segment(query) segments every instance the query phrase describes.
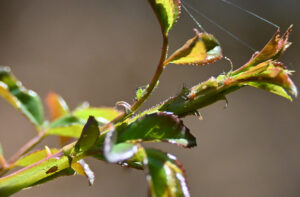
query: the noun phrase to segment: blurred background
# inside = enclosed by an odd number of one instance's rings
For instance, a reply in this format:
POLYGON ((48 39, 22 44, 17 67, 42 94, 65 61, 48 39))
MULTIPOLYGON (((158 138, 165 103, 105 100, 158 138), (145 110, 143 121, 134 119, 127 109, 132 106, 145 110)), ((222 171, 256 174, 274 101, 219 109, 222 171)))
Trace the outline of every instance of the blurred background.
MULTIPOLYGON (((0 0, 0 65, 10 65, 14 73, 26 87, 37 91, 43 100, 51 90, 63 96, 72 109, 84 101, 88 101, 94 106, 113 106, 118 101, 132 102, 137 88, 148 83, 154 72, 160 55, 161 39, 159 26, 146 0, 116 1, 92 0, 29 0, 25 1, 7 0, 0 0)), ((224 110, 225 102, 220 102, 201 110, 204 120, 189 116, 183 120, 197 138, 198 147, 191 149, 182 149, 173 145, 159 144, 162 149, 175 154, 185 167, 192 196, 219 197, 300 197, 300 102, 298 98, 292 103, 281 97, 253 88, 244 88, 228 96, 229 106, 224 110)), ((88 158, 90 166, 96 174, 95 186, 90 187, 84 177, 77 176, 61 178, 43 185, 17 193, 14 197, 51 196, 78 197, 83 196, 138 197, 147 196, 147 185, 144 172, 135 170, 126 169, 88 158)), ((226 4, 219 0, 184 0, 194 8, 204 13, 257 50, 261 49, 275 32, 276 28, 240 10, 226 4)), ((300 88, 299 70, 300 33, 299 0, 251 0, 231 0, 235 3, 279 25, 283 32, 292 22, 295 26, 290 38, 294 44, 281 59, 290 69, 297 71, 292 78, 300 88)), ((229 71, 230 65, 227 61, 222 60, 217 63, 203 67, 169 65, 160 80, 160 85, 144 107, 149 107, 179 92, 183 85, 189 87, 225 71, 229 71)), ((35 135, 34 128, 27 120, 0 98, 0 140, 7 158, 35 135)), ((251 57, 252 51, 200 16, 192 12, 207 31, 214 34, 222 44, 225 56, 230 57, 236 69, 251 57)), ((174 51, 188 39, 194 36, 193 30, 196 26, 192 19, 183 11, 181 18, 172 31, 170 37, 170 52, 174 51)), ((47 144, 51 147, 58 146, 57 137, 50 137, 39 146, 47 144)))

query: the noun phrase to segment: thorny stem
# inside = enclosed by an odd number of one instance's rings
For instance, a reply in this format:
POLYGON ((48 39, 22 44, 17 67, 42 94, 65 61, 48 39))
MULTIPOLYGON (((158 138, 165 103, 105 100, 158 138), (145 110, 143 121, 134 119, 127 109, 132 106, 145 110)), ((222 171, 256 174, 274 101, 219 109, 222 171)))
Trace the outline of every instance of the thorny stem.
POLYGON ((163 71, 164 67, 164 62, 166 59, 167 54, 168 50, 168 37, 164 35, 163 38, 163 43, 161 56, 155 73, 146 90, 146 94, 141 98, 134 103, 131 108, 132 111, 136 111, 145 101, 150 95, 155 87, 159 79, 159 78, 163 71))
POLYGON ((129 114, 125 112, 122 112, 119 116, 114 119, 109 123, 100 128, 100 131, 104 131, 108 126, 109 124, 116 123, 122 120, 130 115, 138 109, 146 100, 151 94, 155 87, 164 69, 164 62, 165 62, 168 50, 168 38, 167 36, 163 34, 163 43, 161 55, 156 71, 149 84, 147 87, 146 92, 141 98, 131 105, 130 111, 132 111, 129 114))
MULTIPOLYGON (((134 112, 144 103, 151 94, 156 86, 159 79, 164 69, 164 63, 166 59, 169 45, 168 44, 168 37, 163 31, 163 29, 161 29, 163 37, 163 43, 161 52, 161 56, 156 70, 155 73, 147 87, 146 92, 141 98, 131 105, 130 111, 129 115, 126 111, 123 112, 117 117, 110 122, 111 123, 106 124, 100 128, 100 132, 106 130, 110 124, 116 123, 131 115, 134 112)), ((1 168, 0 169, 0 177, 7 172, 10 168, 21 156, 25 154, 38 144, 45 136, 45 131, 39 133, 39 135, 35 137, 18 150, 16 154, 15 154, 9 159, 9 163, 1 168)))
POLYGON ((45 130, 41 132, 36 136, 29 141, 22 147, 9 159, 9 163, 13 163, 18 160, 17 159, 25 154, 29 151, 41 141, 45 136, 46 130, 45 130))
MULTIPOLYGON (((108 128, 108 125, 111 124, 116 123, 131 115, 134 112, 142 105, 151 94, 155 87, 159 79, 159 78, 163 71, 164 67, 164 61, 166 60, 168 49, 168 37, 164 30, 164 28, 161 24, 161 31, 163 38, 163 44, 162 48, 161 55, 156 71, 153 77, 147 87, 145 94, 139 99, 132 104, 130 108, 130 112, 128 114, 126 111, 122 113, 117 117, 109 123, 105 125, 100 128, 100 132, 101 132, 108 128)), ((153 10, 154 9, 152 5, 150 1, 148 1, 153 10)), ((159 22, 159 18, 155 11, 155 9, 154 11, 159 22)))

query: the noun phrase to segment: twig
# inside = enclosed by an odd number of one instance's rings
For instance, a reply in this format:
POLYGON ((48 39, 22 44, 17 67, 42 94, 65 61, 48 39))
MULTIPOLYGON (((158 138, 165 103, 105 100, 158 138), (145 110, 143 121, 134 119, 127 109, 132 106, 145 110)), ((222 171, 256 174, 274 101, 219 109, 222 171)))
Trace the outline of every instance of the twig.
POLYGON ((44 139, 46 131, 46 130, 43 131, 38 134, 38 135, 33 138, 18 150, 13 156, 9 158, 8 162, 4 163, 7 165, 3 165, 1 169, 0 170, 0 176, 1 176, 6 173, 6 172, 10 170, 10 169, 19 158, 28 152, 40 142, 44 139))
POLYGON ((42 140, 45 136, 46 130, 45 130, 41 132, 40 132, 37 136, 33 138, 18 150, 8 161, 10 164, 15 162, 22 156, 28 152, 42 140))

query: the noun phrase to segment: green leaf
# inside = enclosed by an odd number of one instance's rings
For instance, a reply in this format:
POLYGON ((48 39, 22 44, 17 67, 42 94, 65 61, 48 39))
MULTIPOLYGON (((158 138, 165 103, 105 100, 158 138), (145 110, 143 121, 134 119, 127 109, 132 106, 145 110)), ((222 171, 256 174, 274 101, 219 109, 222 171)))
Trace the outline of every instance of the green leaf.
POLYGON ((31 122, 37 126, 41 126, 43 122, 43 107, 40 98, 35 92, 31 90, 27 90, 22 84, 22 83, 15 78, 11 72, 10 68, 0 66, 0 95, 17 109, 21 111, 31 122))
POLYGON ((86 106, 88 107, 81 107, 75 110, 74 110, 72 114, 78 118, 86 121, 89 117, 90 116, 94 116, 99 123, 106 124, 115 118, 120 114, 120 112, 113 108, 105 107, 100 107, 98 108, 94 107, 90 107, 86 106))
POLYGON ((285 89, 278 85, 270 84, 271 83, 255 82, 248 82, 247 85, 257 88, 259 88, 270 92, 276 94, 285 98, 291 101, 293 100, 291 96, 285 91, 285 89))
POLYGON ((89 184, 90 186, 93 185, 95 178, 94 172, 90 169, 89 165, 83 160, 79 160, 78 162, 72 163, 71 167, 76 173, 76 174, 84 176, 88 178, 89 184))
POLYGON ((97 141, 99 135, 99 131, 98 124, 94 117, 92 116, 90 116, 87 122, 84 127, 81 135, 74 147, 76 153, 77 152, 85 152, 87 151, 94 146, 97 141))
POLYGON ((176 116, 170 113, 164 112, 159 112, 144 116, 136 120, 127 126, 128 125, 124 125, 117 128, 117 143, 124 142, 136 143, 141 142, 167 142, 179 145, 186 147, 191 147, 196 146, 196 140, 194 136, 190 133, 188 128, 184 126, 182 121, 176 116))
POLYGON ((106 134, 104 142, 104 149, 103 151, 105 159, 110 163, 116 163, 121 162, 130 158, 138 151, 138 146, 135 145, 130 143, 120 143, 116 144, 116 137, 117 137, 115 128, 112 126, 111 130, 106 134))
POLYGON ((83 127, 86 123, 89 117, 90 116, 94 116, 96 119, 99 125, 103 125, 106 124, 112 120, 120 114, 121 113, 113 108, 105 107, 97 108, 93 107, 89 107, 89 105, 85 103, 85 104, 80 107, 76 109, 71 113, 57 119, 49 125, 49 129, 47 130, 46 135, 55 135, 59 136, 68 137, 79 138, 81 134, 83 127))
POLYGON ((79 138, 82 132, 85 122, 81 122, 78 118, 72 115, 66 115, 56 120, 49 125, 49 129, 46 131, 46 135, 55 135, 59 136, 68 137, 79 138))
POLYGON ((147 164, 149 171, 149 175, 147 176, 147 180, 149 185, 150 191, 152 197, 190 197, 189 190, 187 184, 184 170, 182 166, 173 155, 156 150, 152 149, 146 149, 147 159, 147 164))
POLYGON ((168 33, 177 21, 180 15, 181 9, 181 4, 180 0, 149 0, 149 2, 153 9, 158 19, 161 26, 161 28, 164 34, 167 35, 168 33))
MULTIPOLYGON (((23 157, 18 160, 14 165, 14 166, 25 167, 33 164, 44 159, 48 156, 47 150, 40 150, 30 153, 30 154, 23 157)), ((56 149, 50 149, 51 155, 59 151, 56 149)))
POLYGON ((191 39, 187 41, 184 45, 172 54, 164 63, 164 65, 166 65, 170 63, 179 64, 185 64, 202 65, 209 64, 221 59, 222 57, 222 51, 219 43, 212 34, 200 33, 195 29, 195 31, 196 35, 191 39))
POLYGON ((81 134, 82 130, 84 126, 80 124, 72 124, 74 125, 70 125, 59 127, 50 128, 49 131, 48 129, 46 135, 53 135, 66 137, 79 138, 81 134))

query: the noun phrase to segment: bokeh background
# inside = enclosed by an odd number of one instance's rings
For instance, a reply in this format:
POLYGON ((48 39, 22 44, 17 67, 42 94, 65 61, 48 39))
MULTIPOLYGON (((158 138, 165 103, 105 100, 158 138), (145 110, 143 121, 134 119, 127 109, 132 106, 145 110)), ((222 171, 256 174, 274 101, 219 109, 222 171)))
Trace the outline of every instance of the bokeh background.
MULTIPOLYGON (((13 72, 26 86, 38 92, 44 100, 50 90, 61 94, 72 109, 86 99, 94 106, 113 106, 118 101, 122 100, 131 103, 134 97, 136 88, 148 83, 154 71, 160 55, 161 39, 159 27, 146 0, 115 1, 93 0, 29 0, 25 1, 9 0, 0 0, 0 65, 11 65, 13 72)), ((183 120, 197 138, 198 146, 192 149, 182 149, 172 145, 158 145, 163 149, 176 155, 184 165, 189 179, 189 184, 192 196, 219 197, 300 197, 300 102, 298 98, 292 103, 282 98, 263 91, 251 88, 245 88, 228 96, 229 103, 228 108, 224 110, 225 102, 220 102, 201 110, 204 120, 200 121, 195 117, 189 117, 183 120)), ((124 168, 88 158, 91 168, 95 171, 96 177, 95 185, 90 188, 84 177, 79 176, 62 178, 34 188, 17 193, 15 197, 50 196, 77 197, 82 196, 139 197, 147 195, 147 185, 144 172, 124 168)), ((256 49, 261 49, 276 30, 274 27, 218 0, 184 0, 196 9, 204 13, 256 49)), ((289 68, 297 71, 292 78, 300 88, 299 70, 300 33, 299 0, 254 0, 250 1, 234 0, 231 1, 272 21, 281 27, 283 32, 291 23, 295 25, 290 39, 294 44, 281 59, 289 68)), ((160 85, 144 108, 149 107, 179 92, 183 85, 189 87, 210 77, 229 70, 231 65, 223 60, 217 63, 203 67, 183 66, 170 65, 165 71, 160 81, 160 85)), ((35 135, 33 127, 27 120, 4 101, 0 99, 0 139, 7 157, 13 154, 21 146, 35 135)), ((198 21, 222 43, 225 55, 232 59, 235 69, 246 62, 253 52, 198 15, 194 14, 198 21)), ((171 52, 194 35, 193 30, 196 26, 188 15, 183 11, 181 19, 171 33, 171 52)), ((52 137, 42 142, 52 147, 58 145, 56 138, 52 137)))

